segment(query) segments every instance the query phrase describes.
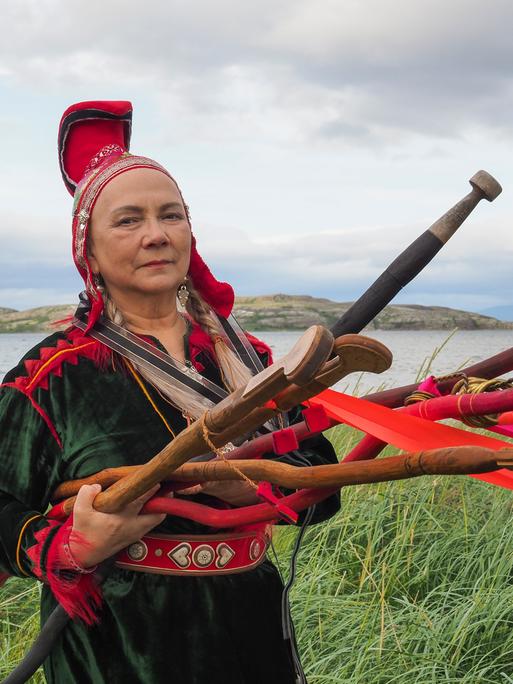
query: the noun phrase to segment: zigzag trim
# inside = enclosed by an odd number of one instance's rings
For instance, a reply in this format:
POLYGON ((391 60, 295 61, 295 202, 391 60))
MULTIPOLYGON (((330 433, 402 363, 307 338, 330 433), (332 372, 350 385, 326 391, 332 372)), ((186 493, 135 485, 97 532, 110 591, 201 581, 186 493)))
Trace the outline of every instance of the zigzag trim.
POLYGON ((62 363, 69 363, 76 366, 80 357, 90 358, 97 366, 105 366, 111 355, 110 350, 100 343, 84 335, 77 329, 73 329, 67 333, 67 339, 59 339, 55 347, 43 347, 39 349, 39 358, 25 360, 24 364, 27 374, 16 377, 13 383, 18 389, 30 397, 37 388, 48 389, 48 382, 50 374, 62 378, 62 363))
POLYGON ((39 349, 39 359, 25 359, 24 364, 27 373, 26 377, 21 375, 15 378, 13 382, 0 384, 0 388, 9 387, 18 390, 28 398, 34 408, 44 421, 58 445, 62 450, 62 443, 53 422, 43 408, 34 400, 33 393, 38 387, 47 390, 50 373, 62 378, 62 367, 63 363, 77 364, 79 357, 89 358, 99 367, 105 367, 112 356, 110 350, 102 344, 83 335, 79 329, 71 329, 67 334, 67 340, 59 339, 55 347, 43 347, 39 349))

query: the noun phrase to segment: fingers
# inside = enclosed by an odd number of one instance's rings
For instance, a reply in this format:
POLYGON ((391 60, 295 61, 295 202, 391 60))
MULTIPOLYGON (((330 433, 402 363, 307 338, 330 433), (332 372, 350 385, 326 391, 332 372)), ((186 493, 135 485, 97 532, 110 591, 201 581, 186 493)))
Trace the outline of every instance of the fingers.
POLYGON ((77 513, 89 511, 93 508, 93 502, 97 495, 101 492, 102 488, 100 484, 93 484, 91 485, 83 485, 80 489, 77 495, 73 510, 77 513))
POLYGON ((144 514, 144 513, 139 516, 139 519, 144 521, 144 530, 142 534, 146 534, 146 533, 162 523, 165 519, 167 517, 166 514, 154 514, 156 513, 148 514, 144 514))
POLYGON ((191 487, 189 487, 176 491, 181 495, 190 496, 201 493, 204 489, 204 485, 203 484, 199 484, 191 487))

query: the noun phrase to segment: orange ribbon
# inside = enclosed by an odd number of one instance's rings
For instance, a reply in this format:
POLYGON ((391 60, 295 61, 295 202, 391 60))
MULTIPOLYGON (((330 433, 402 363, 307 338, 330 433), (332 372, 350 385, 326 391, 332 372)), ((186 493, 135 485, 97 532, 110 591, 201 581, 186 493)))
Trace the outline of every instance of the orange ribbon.
MULTIPOLYGON (((495 450, 499 450, 510 446, 508 442, 450 426, 436 423, 422 418, 401 413, 392 409, 344 394, 331 389, 327 389, 309 400, 309 405, 322 407, 330 418, 338 423, 344 423, 371 435, 400 449, 410 452, 454 446, 479 446, 495 450)), ((475 478, 504 488, 513 489, 513 473, 504 468, 493 472, 470 476, 475 478)))

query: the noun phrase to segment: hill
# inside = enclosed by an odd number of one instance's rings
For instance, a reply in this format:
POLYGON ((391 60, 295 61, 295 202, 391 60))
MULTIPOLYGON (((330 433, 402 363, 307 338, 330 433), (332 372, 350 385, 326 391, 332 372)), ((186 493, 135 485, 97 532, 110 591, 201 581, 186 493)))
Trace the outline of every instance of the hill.
POLYGON ((52 306, 39 307, 23 311, 17 311, 12 309, 0 308, 0 333, 29 332, 50 331, 64 326, 53 326, 52 323, 73 314, 77 305, 56 305, 52 306))
MULTIPOLYGON (((328 299, 305 296, 297 296, 279 294, 259 297, 236 297, 234 312, 241 325, 250 330, 304 329, 310 325, 318 323, 330 327, 350 307, 351 302, 338 303, 328 299)), ((399 330, 422 330, 426 329, 449 330, 456 328, 467 330, 490 329, 513 329, 513 323, 506 323, 485 315, 445 307, 414 305, 391 305, 386 307, 367 328, 370 329, 399 330)))
MULTIPOLYGON (((350 302, 335 302, 329 299, 298 295, 276 294, 272 295, 236 298, 234 313, 243 327, 250 330, 302 330, 313 324, 321 324, 330 327, 351 306, 350 302)), ((445 307, 414 305, 391 305, 385 308, 367 329, 400 330, 450 330, 457 328, 464 330, 497 329, 513 329, 513 323, 504 322, 490 316, 445 307)), ((60 305, 34 308, 24 311, 16 311, 12 309, 0 308, 0 333, 43 331, 55 329, 52 322, 73 314, 75 305, 60 305)))

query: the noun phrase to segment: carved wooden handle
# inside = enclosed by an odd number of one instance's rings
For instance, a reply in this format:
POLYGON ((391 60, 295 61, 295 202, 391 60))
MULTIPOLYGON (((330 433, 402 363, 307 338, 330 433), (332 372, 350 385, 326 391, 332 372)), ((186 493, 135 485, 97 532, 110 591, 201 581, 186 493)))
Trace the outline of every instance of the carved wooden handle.
MULTIPOLYGON (((353 372, 368 372, 381 373, 388 369, 392 362, 392 354, 386 346, 376 340, 361 335, 349 334, 338 337, 335 341, 333 348, 334 357, 326 362, 311 382, 301 387, 296 384, 292 384, 274 397, 276 408, 259 407, 245 417, 240 420, 237 426, 240 435, 247 434, 273 417, 279 411, 287 411, 319 393, 353 372)), ((229 430, 218 435, 219 442, 226 443, 234 439, 233 433, 229 430)))
MULTIPOLYGON (((235 470, 227 463, 220 461, 189 463, 184 464, 173 473, 173 480, 184 482, 228 481, 242 479, 241 473, 255 481, 266 481, 279 486, 291 489, 308 488, 317 488, 321 489, 404 479, 425 475, 452 475, 475 474, 493 471, 502 466, 513 470, 513 448, 508 448, 498 451, 476 446, 462 446, 416 452, 375 460, 305 467, 299 467, 268 460, 236 460, 231 462, 239 471, 235 470)), ((64 501, 63 512, 69 514, 72 510, 74 499, 64 501)))
POLYGON ((331 329, 335 336, 347 333, 357 333, 370 323, 395 296, 407 284, 430 262, 483 198, 492 202, 502 191, 500 184, 488 172, 480 170, 469 180, 472 190, 433 224, 401 253, 360 297, 339 319, 331 329))
MULTIPOLYGON (((294 384, 274 398, 281 410, 287 410, 316 394, 352 372, 371 372, 380 373, 389 368, 392 360, 392 354, 385 345, 368 337, 349 334, 336 339, 334 343, 335 358, 325 362, 316 375, 315 380, 310 382, 304 388, 294 384)), ((83 484, 99 483, 105 489, 124 477, 138 472, 142 466, 126 466, 124 467, 107 469, 101 472, 79 480, 64 482, 53 493, 52 500, 56 501, 75 495, 83 484)), ((274 415, 274 410, 265 408, 257 408, 245 419, 239 421, 237 427, 243 435, 247 425, 254 426, 256 422, 261 425, 274 415)), ((227 438, 224 443, 231 441, 227 438)), ((225 438, 222 434, 221 441, 225 438)))
POLYGON ((214 446, 223 446, 226 442, 219 441, 217 434, 230 429, 235 436, 238 432, 237 423, 258 406, 270 400, 290 383, 308 384, 329 357, 333 346, 333 338, 330 332, 321 326, 312 326, 303 335, 288 354, 252 378, 245 389, 235 391, 210 410, 205 413, 203 418, 188 427, 137 472, 115 483, 109 490, 98 495, 93 504, 96 509, 105 512, 115 512, 150 489, 156 484, 165 480, 176 468, 189 459, 210 450, 203 437, 203 423, 207 429, 214 446))

